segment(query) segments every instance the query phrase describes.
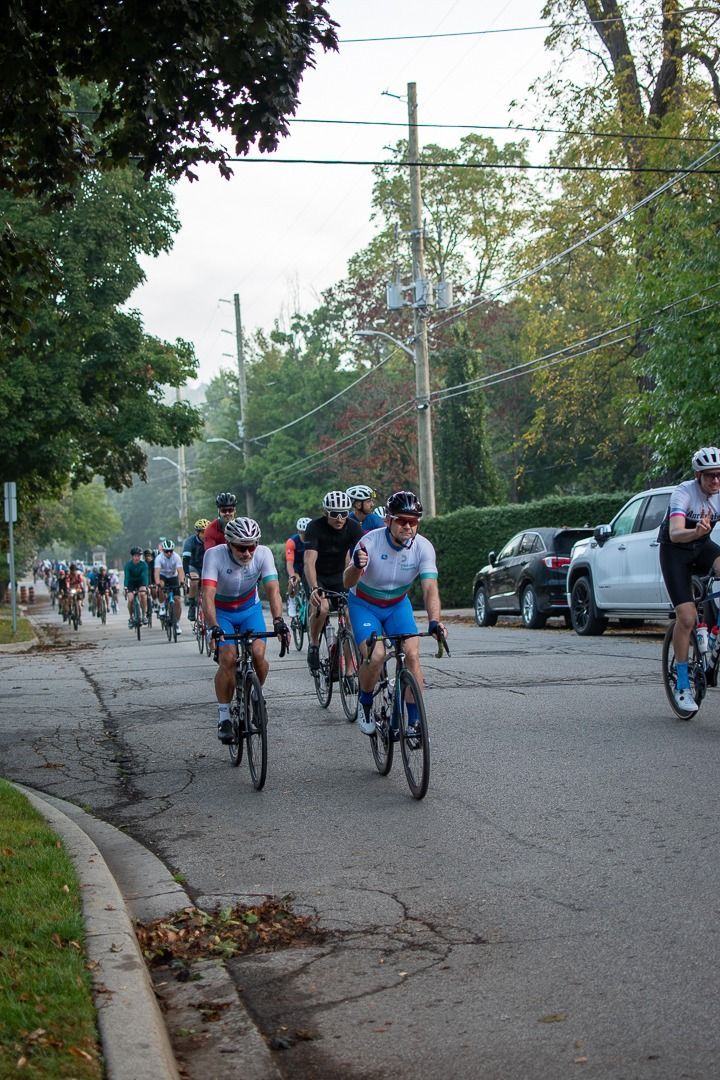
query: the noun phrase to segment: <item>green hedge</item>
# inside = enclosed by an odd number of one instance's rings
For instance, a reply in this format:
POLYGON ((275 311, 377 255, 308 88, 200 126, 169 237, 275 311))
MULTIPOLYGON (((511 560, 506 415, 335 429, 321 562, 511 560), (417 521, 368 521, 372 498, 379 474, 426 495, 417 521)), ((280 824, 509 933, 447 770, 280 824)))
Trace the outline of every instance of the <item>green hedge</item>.
MULTIPOLYGON (((473 605, 472 588, 475 574, 487 561, 488 551, 499 551, 515 533, 525 528, 594 526, 611 520, 634 492, 617 492, 587 496, 553 496, 527 503, 481 508, 467 507, 444 516, 428 520, 422 524, 422 532, 436 547, 442 608, 467 607, 473 605)), ((420 594, 416 586, 411 595, 414 603, 419 602, 420 594)))
MULTIPOLYGON (((437 555, 440 590, 443 608, 470 607, 473 601, 472 588, 475 574, 486 563, 489 550, 499 551, 515 533, 525 528, 566 526, 570 527, 593 526, 609 522, 634 492, 630 491, 584 496, 552 496, 532 502, 481 508, 467 507, 447 515, 424 521, 420 530, 434 545, 437 555)), ((284 594, 287 580, 284 568, 284 544, 271 544, 284 594)), ((421 596, 420 587, 416 584, 411 593, 412 604, 419 605, 421 596)))

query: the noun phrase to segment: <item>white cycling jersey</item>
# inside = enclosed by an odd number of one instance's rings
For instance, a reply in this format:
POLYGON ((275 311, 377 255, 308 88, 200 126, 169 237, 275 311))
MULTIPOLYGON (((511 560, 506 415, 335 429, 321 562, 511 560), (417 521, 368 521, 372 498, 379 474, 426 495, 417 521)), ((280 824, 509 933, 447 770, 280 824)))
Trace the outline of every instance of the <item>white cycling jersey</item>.
POLYGON ((349 590, 357 597, 371 604, 386 607, 399 603, 406 595, 410 586, 415 579, 437 578, 436 554, 432 543, 421 535, 416 535, 410 547, 398 546, 394 543, 387 527, 366 533, 355 549, 361 544, 368 552, 368 562, 359 581, 349 590))
POLYGON ((660 527, 658 538, 661 542, 670 543, 669 522, 671 518, 683 518, 683 524, 685 528, 694 529, 704 514, 708 515, 713 527, 720 519, 720 494, 705 495, 698 481, 694 479, 683 482, 676 487, 671 494, 667 513, 660 527))
POLYGON ((182 568, 182 561, 177 553, 174 551, 169 553, 161 552, 155 559, 154 567, 159 570, 160 577, 164 579, 178 576, 178 570, 182 568))
POLYGON ((279 579, 273 555, 269 547, 259 544, 252 557, 246 564, 242 564, 231 555, 228 545, 223 543, 207 550, 204 555, 201 580, 203 587, 216 586, 215 605, 217 610, 232 613, 251 606, 259 600, 257 585, 259 581, 265 582, 279 579))

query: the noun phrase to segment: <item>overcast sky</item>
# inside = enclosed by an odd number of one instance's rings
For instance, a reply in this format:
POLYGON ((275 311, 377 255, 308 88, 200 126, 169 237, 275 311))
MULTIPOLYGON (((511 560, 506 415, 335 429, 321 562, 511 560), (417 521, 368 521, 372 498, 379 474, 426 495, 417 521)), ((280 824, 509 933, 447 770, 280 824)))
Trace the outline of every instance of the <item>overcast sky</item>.
MULTIPOLYGON (((236 164, 234 179, 225 182, 211 167, 201 169, 199 182, 177 184, 176 195, 181 226, 171 254, 144 262, 148 282, 131 297, 130 306, 141 310, 147 331, 170 341, 179 337, 193 342, 200 362, 202 382, 233 361, 222 354, 235 352, 233 305, 220 302, 239 293, 245 330, 269 328, 297 308, 311 310, 322 290, 344 276, 348 260, 375 232, 370 218, 371 166, 279 163, 281 159, 300 158, 387 160, 386 146, 407 135, 407 83, 416 82, 419 123, 474 125, 534 124, 537 119, 532 103, 510 111, 511 100, 525 101, 530 83, 548 67, 543 30, 521 28, 541 25, 541 0, 338 0, 328 0, 330 15, 339 23, 340 53, 317 54, 316 69, 305 74, 297 120, 382 121, 399 127, 296 123, 271 162, 236 164), (458 36, 420 40, 343 43, 343 39, 439 33, 458 36), (500 33, 471 34, 486 29, 500 33)), ((420 130, 420 141, 452 146, 466 131, 420 130)), ((518 138, 513 132, 481 131, 501 143, 518 138)), ((546 151, 532 154, 539 162, 546 151)))

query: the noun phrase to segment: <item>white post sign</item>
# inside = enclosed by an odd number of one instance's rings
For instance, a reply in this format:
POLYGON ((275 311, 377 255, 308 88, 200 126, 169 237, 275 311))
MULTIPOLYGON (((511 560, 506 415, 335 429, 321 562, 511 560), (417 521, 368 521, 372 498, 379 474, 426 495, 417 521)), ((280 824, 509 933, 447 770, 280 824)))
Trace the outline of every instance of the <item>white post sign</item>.
POLYGON ((8 555, 12 619, 12 635, 16 635, 17 629, 16 590, 14 551, 13 524, 17 519, 17 498, 15 482, 4 482, 4 517, 9 529, 9 548, 8 555))

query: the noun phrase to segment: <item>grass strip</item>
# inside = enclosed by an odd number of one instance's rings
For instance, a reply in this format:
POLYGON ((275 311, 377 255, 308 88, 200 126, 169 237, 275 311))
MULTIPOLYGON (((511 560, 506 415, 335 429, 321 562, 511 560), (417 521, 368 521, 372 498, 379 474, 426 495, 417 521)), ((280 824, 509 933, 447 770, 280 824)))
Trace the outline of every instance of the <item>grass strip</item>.
POLYGON ((18 642, 30 641, 34 635, 34 630, 29 620, 21 616, 16 617, 17 630, 15 634, 12 633, 12 621, 10 609, 4 607, 0 609, 0 644, 12 644, 18 642))
POLYGON ((96 1027, 96 1017, 84 948, 84 931, 79 886, 73 865, 60 840, 26 798, 6 781, 0 780, 0 1051, 0 1078, 16 1077, 46 1079, 100 1080, 104 1073, 96 1027))

